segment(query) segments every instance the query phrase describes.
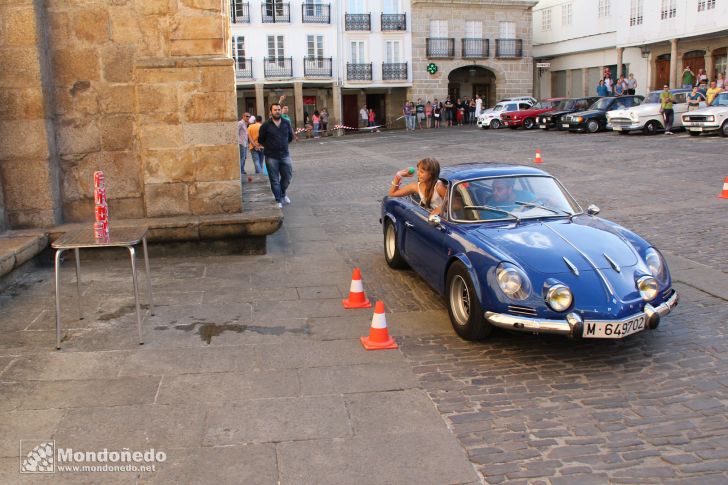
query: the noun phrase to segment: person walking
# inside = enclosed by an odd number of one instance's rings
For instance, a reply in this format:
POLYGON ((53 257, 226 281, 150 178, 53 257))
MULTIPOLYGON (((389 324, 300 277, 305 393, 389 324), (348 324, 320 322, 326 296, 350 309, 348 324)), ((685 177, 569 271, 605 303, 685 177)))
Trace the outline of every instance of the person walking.
POLYGON ((665 135, 673 135, 672 131, 671 131, 674 119, 674 115, 673 106, 674 100, 669 90, 669 86, 664 84, 663 89, 660 95, 660 103, 661 105, 660 110, 663 115, 665 130, 665 135))
POLYGON ((249 119, 248 133, 249 147, 251 154, 251 158, 254 164, 255 172, 259 173, 264 170, 263 146, 259 142, 259 131, 261 126, 262 120, 261 116, 256 117, 252 115, 249 119))
POLYGON ((242 174, 246 174, 245 169, 245 162, 247 157, 248 145, 248 123, 250 116, 249 112, 245 112, 242 116, 238 123, 238 131, 239 151, 240 169, 242 174))
POLYGON ((282 208, 283 204, 290 204, 291 200, 286 193, 292 179, 293 173, 292 161, 289 152, 289 144, 294 138, 291 124, 281 117, 281 104, 275 103, 270 106, 270 118, 261 126, 259 134, 258 141, 264 148, 265 161, 272 191, 279 208, 282 208))

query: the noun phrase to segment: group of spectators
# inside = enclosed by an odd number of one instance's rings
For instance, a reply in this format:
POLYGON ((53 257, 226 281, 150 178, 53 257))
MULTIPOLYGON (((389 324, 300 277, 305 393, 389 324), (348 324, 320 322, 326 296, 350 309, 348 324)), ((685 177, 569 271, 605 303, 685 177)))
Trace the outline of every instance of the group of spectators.
POLYGON ((596 88, 597 96, 611 96, 634 95, 638 86, 637 82, 632 73, 630 73, 628 77, 621 75, 616 81, 612 80, 610 68, 605 68, 603 72, 603 76, 596 88))
POLYGON ((692 71, 689 65, 683 70, 682 77, 682 87, 688 89, 693 88, 692 96, 701 93, 706 99, 707 104, 710 105, 717 94, 728 88, 728 84, 725 80, 725 73, 718 72, 715 79, 711 81, 704 69, 699 69, 697 75, 692 71))
POLYGON ((402 113, 405 120, 406 129, 414 131, 415 129, 449 127, 475 124, 483 109, 483 100, 477 93, 475 98, 456 98, 454 102, 449 95, 443 103, 437 99, 424 102, 419 97, 416 103, 409 101, 404 102, 402 113))

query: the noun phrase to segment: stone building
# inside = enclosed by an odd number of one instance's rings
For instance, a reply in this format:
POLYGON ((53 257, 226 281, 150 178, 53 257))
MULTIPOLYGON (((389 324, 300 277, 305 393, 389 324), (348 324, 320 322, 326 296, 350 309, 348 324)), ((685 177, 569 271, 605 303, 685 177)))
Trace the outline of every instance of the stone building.
POLYGON ((411 0, 412 8, 413 83, 410 98, 435 99, 444 100, 448 94, 454 99, 458 97, 472 98, 476 93, 485 99, 484 106, 492 106, 500 99, 511 96, 532 95, 533 90, 532 25, 532 7, 538 2, 527 0, 411 0), (427 70, 432 63, 437 69, 433 75, 427 70))
POLYGON ((236 133, 236 103, 234 65, 230 55, 228 2, 217 0, 102 0, 74 1, 6 0, 0 4, 0 229, 48 227, 68 222, 93 220, 93 171, 106 171, 111 221, 119 219, 240 213, 242 207, 241 186, 236 133))

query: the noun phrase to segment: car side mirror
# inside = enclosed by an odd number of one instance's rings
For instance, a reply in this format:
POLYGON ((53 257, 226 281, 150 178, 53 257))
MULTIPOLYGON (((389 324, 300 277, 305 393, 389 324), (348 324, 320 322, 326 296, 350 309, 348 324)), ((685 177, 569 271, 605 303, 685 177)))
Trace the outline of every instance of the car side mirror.
POLYGON ((600 212, 600 208, 597 206, 593 204, 590 204, 587 208, 587 214, 594 216, 598 215, 600 212))
POLYGON ((430 215, 428 218, 428 224, 434 227, 437 227, 441 225, 441 220, 440 216, 436 215, 430 215))

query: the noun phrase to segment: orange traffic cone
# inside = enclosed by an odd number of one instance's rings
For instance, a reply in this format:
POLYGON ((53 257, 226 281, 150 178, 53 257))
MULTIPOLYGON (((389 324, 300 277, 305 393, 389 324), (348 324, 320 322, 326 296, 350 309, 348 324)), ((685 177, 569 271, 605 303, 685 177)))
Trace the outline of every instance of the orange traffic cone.
POLYGON ((726 177, 726 178, 723 185, 723 189, 720 195, 718 195, 718 198, 721 198, 728 199, 728 177, 726 177))
POLYGON ((361 343, 366 350, 393 349, 398 349, 397 343, 389 336, 386 321, 384 306, 383 301, 377 301, 375 307, 370 329, 370 333, 368 337, 360 337, 361 343))
POLYGON ((367 298, 363 288, 360 269, 358 267, 353 270, 349 296, 347 299, 343 299, 342 301, 344 308, 348 309, 367 308, 371 308, 371 303, 367 298))
POLYGON ((536 149, 536 153, 534 161, 534 163, 538 164, 543 163, 543 161, 541 155, 540 149, 536 149))

